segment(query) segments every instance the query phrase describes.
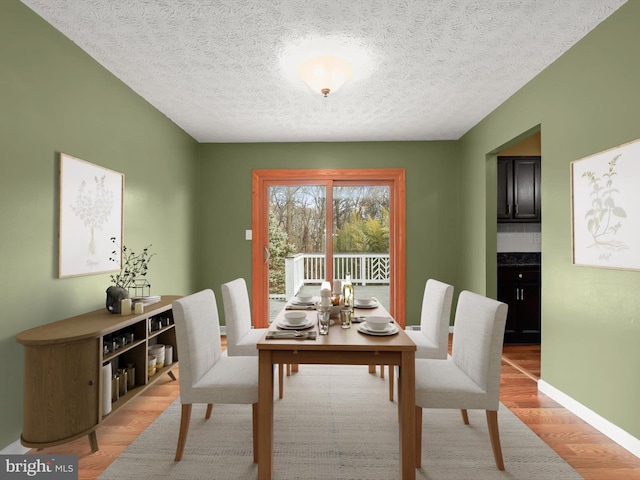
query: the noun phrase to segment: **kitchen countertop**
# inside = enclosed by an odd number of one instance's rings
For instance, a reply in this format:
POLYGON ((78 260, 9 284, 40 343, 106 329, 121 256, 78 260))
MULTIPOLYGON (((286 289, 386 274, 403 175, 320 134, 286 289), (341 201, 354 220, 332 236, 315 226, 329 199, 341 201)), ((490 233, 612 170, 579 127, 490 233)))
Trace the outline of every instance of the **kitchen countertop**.
POLYGON ((497 255, 497 263, 498 267, 523 266, 541 266, 541 252, 499 252, 497 255))

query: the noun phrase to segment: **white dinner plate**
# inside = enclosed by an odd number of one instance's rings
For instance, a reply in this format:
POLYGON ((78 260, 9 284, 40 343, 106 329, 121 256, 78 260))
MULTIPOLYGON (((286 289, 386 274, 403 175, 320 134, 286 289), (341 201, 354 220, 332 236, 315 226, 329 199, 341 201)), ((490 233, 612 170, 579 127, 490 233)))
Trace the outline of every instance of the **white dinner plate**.
POLYGON ((355 303, 354 304, 355 308, 366 309, 374 309, 378 307, 379 306, 377 302, 374 302, 366 305, 358 304, 357 302, 355 303))
POLYGON ((296 297, 295 297, 291 299, 291 303, 297 305, 301 305, 312 306, 315 304, 313 300, 311 301, 306 301, 304 302, 300 300, 296 297))
POLYGON ((315 324, 314 320, 310 319, 307 319, 306 321, 301 324, 293 325, 289 324, 286 320, 278 321, 277 324, 278 327, 283 329, 292 330, 299 330, 306 329, 311 327, 315 324))
POLYGON ((360 332, 365 334, 377 336, 389 336, 398 333, 399 329, 395 324, 391 324, 383 330, 379 331, 370 330, 366 327, 365 323, 360 323, 357 328, 360 332))

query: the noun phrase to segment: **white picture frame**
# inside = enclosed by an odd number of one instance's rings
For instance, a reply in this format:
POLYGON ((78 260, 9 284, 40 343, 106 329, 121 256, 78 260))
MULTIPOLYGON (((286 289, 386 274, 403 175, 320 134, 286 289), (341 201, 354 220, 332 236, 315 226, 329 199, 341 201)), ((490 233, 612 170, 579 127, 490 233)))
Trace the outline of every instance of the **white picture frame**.
POLYGON ((574 265, 629 270, 640 270, 640 139, 571 162, 572 232, 572 261, 574 265))
POLYGON ((123 210, 124 178, 123 174, 82 160, 61 152, 59 175, 59 262, 58 277, 60 278, 120 271, 122 261, 120 248, 114 245, 114 239, 118 246, 123 245, 123 210))

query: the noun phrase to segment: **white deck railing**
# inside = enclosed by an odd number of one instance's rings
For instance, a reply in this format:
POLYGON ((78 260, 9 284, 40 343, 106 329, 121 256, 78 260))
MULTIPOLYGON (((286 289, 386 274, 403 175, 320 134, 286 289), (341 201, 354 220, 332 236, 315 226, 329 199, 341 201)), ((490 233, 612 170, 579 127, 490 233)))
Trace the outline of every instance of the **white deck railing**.
MULTIPOLYGON (((364 285, 371 284, 388 284, 390 277, 390 267, 389 254, 361 253, 363 254, 334 254, 333 263, 333 276, 337 279, 344 279, 348 273, 354 284, 364 285)), ((285 259, 285 275, 286 291, 285 295, 287 299, 293 297, 304 285, 313 284, 319 284, 326 279, 325 254, 298 254, 285 259)))

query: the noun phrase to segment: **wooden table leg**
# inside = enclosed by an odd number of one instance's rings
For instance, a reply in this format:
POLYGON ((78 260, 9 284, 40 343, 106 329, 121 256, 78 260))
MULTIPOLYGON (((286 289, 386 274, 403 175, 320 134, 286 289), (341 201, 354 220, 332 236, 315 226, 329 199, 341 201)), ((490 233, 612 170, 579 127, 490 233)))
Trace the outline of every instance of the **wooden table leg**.
POLYGON ((273 407, 274 385, 274 366, 272 362, 272 352, 267 350, 259 350, 259 387, 258 410, 258 480, 271 480, 272 476, 273 431, 273 417, 274 411, 273 407))
POLYGON ((403 480, 415 480, 416 476, 415 471, 416 467, 415 450, 414 439, 415 441, 415 352, 411 351, 402 352, 402 363, 399 367, 399 371, 397 380, 398 394, 398 404, 400 412, 399 432, 400 458, 400 478, 403 480))
POLYGON ((394 397, 394 372, 395 366, 393 365, 389 365, 389 370, 388 374, 389 378, 389 401, 393 401, 394 397))
POLYGON ((284 377, 283 379, 284 371, 284 366, 281 362, 278 365, 278 381, 279 385, 278 387, 279 395, 279 399, 283 399, 283 395, 284 377))

